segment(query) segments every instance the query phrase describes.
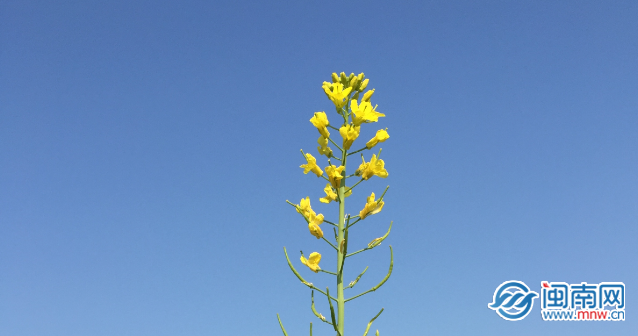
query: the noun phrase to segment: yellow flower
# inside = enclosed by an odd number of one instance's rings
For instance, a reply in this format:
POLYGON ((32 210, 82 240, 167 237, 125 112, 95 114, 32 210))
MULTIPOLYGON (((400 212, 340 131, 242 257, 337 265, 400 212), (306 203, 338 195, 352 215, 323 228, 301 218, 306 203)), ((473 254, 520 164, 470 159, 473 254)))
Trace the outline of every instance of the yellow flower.
POLYGON ((318 141, 319 147, 317 148, 320 155, 324 155, 329 158, 332 154, 332 149, 327 146, 329 141, 327 137, 326 139, 323 135, 318 138, 318 141))
POLYGON ((335 201, 337 197, 337 195, 333 190, 330 184, 331 183, 327 183, 325 188, 324 189, 325 194, 326 192, 326 197, 322 198, 320 198, 320 202, 325 203, 330 203, 331 201, 335 201))
POLYGON ((340 183, 343 177, 341 174, 344 170, 345 168, 346 167, 342 166, 337 167, 333 165, 332 165, 325 168, 330 182, 332 186, 334 189, 338 189, 340 185, 340 183))
POLYGON ((321 259, 321 254, 317 253, 318 252, 314 252, 310 254, 308 259, 307 259, 302 255, 300 259, 303 264, 307 266, 313 271, 316 273, 320 270, 319 263, 321 259))
POLYGON ((318 130, 321 135, 327 138, 328 138, 330 134, 327 129, 327 127, 329 123, 327 116, 324 112, 315 112, 314 116, 310 119, 310 121, 318 130))
POLYGON ((387 127, 386 130, 379 130, 377 131, 375 136, 371 140, 366 143, 366 147, 369 149, 373 148, 377 143, 386 141, 389 137, 388 133, 387 132, 387 127))
POLYGON ((312 214, 311 213, 309 220, 309 227, 310 233, 318 239, 319 239, 323 237, 323 233, 319 225, 324 222, 324 218, 323 214, 316 215, 312 214))
POLYGON ((358 126, 364 123, 377 122, 379 117, 384 117, 385 115, 375 110, 376 106, 375 105, 374 109, 369 101, 363 101, 358 105, 356 100, 351 100, 351 109, 353 113, 353 121, 354 125, 358 126))
POLYGON ((324 220, 324 214, 316 214, 312 209, 310 203, 310 198, 306 197, 301 199, 300 204, 296 208, 297 212, 303 215, 309 225, 309 229, 312 235, 313 235, 319 239, 323 237, 323 233, 319 226, 324 220))
POLYGON ((317 175, 317 177, 319 177, 323 175, 323 171, 320 169, 316 163, 316 159, 310 154, 306 152, 305 156, 307 160, 307 164, 304 164, 300 166, 300 168, 304 168, 304 174, 306 174, 310 171, 311 171, 317 175))
POLYGON ((363 163, 359 167, 355 173, 355 175, 360 176, 365 180, 366 180, 375 175, 385 179, 388 175, 387 171, 384 167, 384 161, 377 158, 375 154, 372 155, 371 161, 367 163, 362 159, 363 163))
POLYGON ((377 213, 381 211, 384 205, 384 202, 380 200, 379 201, 375 201, 375 194, 371 192, 371 196, 367 197, 367 202, 362 210, 360 211, 359 216, 362 219, 366 218, 368 215, 372 215, 377 213))
POLYGON ((315 216, 316 215, 314 211, 312 209, 310 203, 310 199, 311 198, 307 197, 306 198, 302 198, 299 205, 298 205, 296 209, 298 213, 302 214, 306 219, 307 221, 310 216, 310 215, 315 216))
POLYGON ((345 150, 349 149, 354 141, 358 138, 360 131, 360 126, 347 125, 343 125, 339 130, 341 135, 343 139, 343 146, 345 150))
POLYGON ((344 89, 344 85, 340 83, 333 83, 323 82, 322 88, 323 88, 326 94, 330 100, 334 103, 337 108, 341 108, 345 105, 347 97, 351 93, 352 88, 348 88, 344 89))

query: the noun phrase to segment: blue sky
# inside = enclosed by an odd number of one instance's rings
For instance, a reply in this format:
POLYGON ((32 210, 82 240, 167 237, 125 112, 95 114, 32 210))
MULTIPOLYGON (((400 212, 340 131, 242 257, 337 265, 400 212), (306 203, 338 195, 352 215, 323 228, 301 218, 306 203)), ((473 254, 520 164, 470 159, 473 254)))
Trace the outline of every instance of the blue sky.
MULTIPOLYGON (((281 335, 275 314, 279 312, 290 335, 307 335, 308 323, 313 321, 316 335, 332 334, 310 311, 310 293, 288 270, 281 247, 286 246, 303 275, 319 286, 335 286, 329 274, 315 274, 298 265, 296 250, 324 252, 323 267, 330 270, 335 262, 326 244, 311 237, 304 222, 285 201, 310 196, 314 208, 335 220, 336 206, 318 204, 325 182, 301 171, 299 148, 315 154, 317 131, 308 121, 315 111, 335 112, 320 87, 332 72, 365 73, 376 92, 372 100, 385 115, 378 124, 365 125, 357 149, 379 128, 387 128, 391 138, 381 146, 389 178, 375 178, 357 187, 347 209, 356 214, 367 196, 390 185, 383 211, 353 228, 351 245, 362 245, 383 234, 392 219, 393 232, 380 247, 352 258, 345 270, 347 279, 354 278, 366 264, 371 266, 353 292, 372 286, 388 271, 388 243, 395 249, 394 274, 383 288, 347 305, 346 334, 362 334, 368 321, 383 306, 385 310, 372 326, 383 335, 631 335, 638 331, 635 314, 638 244, 638 3, 631 1, 557 1, 272 2, 202 1, 158 2, 2 1, 0 12, 0 335, 281 335), (515 323, 503 320, 487 307, 497 286, 507 280, 521 280, 538 292, 541 281, 584 282, 623 281, 628 288, 626 322, 542 322, 538 299, 529 317, 515 323)), ((328 313, 325 302, 317 301, 318 311, 328 313)))

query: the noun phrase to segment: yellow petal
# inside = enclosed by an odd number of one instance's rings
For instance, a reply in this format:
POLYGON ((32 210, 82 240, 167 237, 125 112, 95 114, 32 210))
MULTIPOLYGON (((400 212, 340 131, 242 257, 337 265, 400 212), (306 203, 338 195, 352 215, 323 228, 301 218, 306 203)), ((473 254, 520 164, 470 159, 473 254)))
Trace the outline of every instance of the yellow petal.
POLYGON ((323 233, 320 227, 314 223, 310 222, 309 227, 310 233, 318 239, 320 239, 323 237, 323 233))
POLYGON ((321 259, 321 254, 317 252, 312 252, 309 256, 308 261, 312 264, 318 265, 321 259))

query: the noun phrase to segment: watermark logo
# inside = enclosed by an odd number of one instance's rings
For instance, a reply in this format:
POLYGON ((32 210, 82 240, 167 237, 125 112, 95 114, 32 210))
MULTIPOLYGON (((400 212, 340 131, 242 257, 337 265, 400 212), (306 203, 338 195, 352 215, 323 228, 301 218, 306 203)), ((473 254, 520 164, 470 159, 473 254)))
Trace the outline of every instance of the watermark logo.
POLYGON ((526 317, 532 309, 534 298, 538 297, 538 293, 531 291, 527 285, 520 281, 511 280, 503 283, 495 290, 492 303, 487 306, 494 311, 505 320, 515 321, 520 320, 526 317))
POLYGON ((590 321, 594 320, 609 321, 621 321, 625 320, 625 285, 621 282, 604 282, 597 284, 590 284, 583 282, 580 284, 569 284, 562 282, 551 282, 543 281, 541 284, 541 313, 543 320, 554 321, 590 321))

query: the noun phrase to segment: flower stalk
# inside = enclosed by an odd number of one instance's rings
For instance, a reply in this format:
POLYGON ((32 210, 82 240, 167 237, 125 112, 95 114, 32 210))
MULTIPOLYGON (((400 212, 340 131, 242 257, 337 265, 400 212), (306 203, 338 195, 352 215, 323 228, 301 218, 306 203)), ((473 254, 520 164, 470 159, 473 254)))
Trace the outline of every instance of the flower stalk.
MULTIPOLYGON (((315 112, 310 122, 320 133, 317 150, 322 155, 326 157, 328 165, 323 171, 319 166, 314 156, 301 150, 304 159, 301 166, 305 175, 310 172, 328 181, 323 190, 324 197, 319 198, 320 203, 329 204, 333 202, 338 203, 338 221, 332 222, 325 219, 323 214, 317 214, 310 206, 310 197, 302 198, 298 205, 286 200, 304 219, 312 236, 322 239, 336 251, 337 257, 336 273, 320 268, 321 254, 313 251, 306 260, 302 253, 300 262, 315 273, 327 273, 336 277, 336 297, 331 296, 329 286, 324 292, 311 283, 305 280, 292 264, 285 249, 286 260, 291 270, 300 281, 311 289, 311 309, 314 315, 322 321, 332 326, 338 336, 345 336, 345 303, 378 289, 389 279, 393 268, 393 253, 390 245, 391 259, 388 273, 377 285, 366 291, 347 299, 344 296, 344 290, 354 287, 368 269, 368 266, 348 286, 344 285, 344 271, 347 258, 380 245, 389 235, 392 223, 384 236, 372 240, 367 246, 348 255, 349 230, 355 224, 380 212, 385 204, 383 199, 388 189, 387 187, 377 200, 374 192, 366 198, 363 209, 356 216, 346 215, 346 199, 353 194, 353 188, 375 176, 385 179, 388 175, 384 161, 380 159, 381 148, 367 163, 362 154, 362 163, 350 175, 346 174, 348 156, 372 148, 390 138, 386 129, 378 130, 375 135, 362 149, 348 151, 358 138, 363 125, 376 122, 386 115, 376 110, 370 102, 374 89, 363 92, 367 87, 369 82, 362 73, 357 76, 353 74, 346 76, 344 72, 340 74, 332 73, 332 83, 324 82, 322 87, 326 95, 334 105, 337 112, 343 119, 343 124, 339 127, 330 123, 328 115, 324 112, 315 112), (324 294, 328 300, 330 311, 329 319, 316 311, 314 299, 314 291, 324 294), (320 226, 323 222, 332 225, 335 240, 334 244, 325 237, 320 226), (336 130, 342 138, 341 146, 331 137, 328 128, 336 130), (358 177, 358 181, 350 187, 346 185, 348 178, 358 177), (335 159, 339 166, 332 164, 331 159, 335 159), (329 147, 329 143, 336 148, 336 152, 329 147)), ((368 334, 371 324, 383 312, 383 308, 372 318, 365 329, 364 336, 368 334)), ((277 314, 282 333, 288 336, 281 320, 277 314)), ((310 335, 312 336, 312 323, 310 323, 310 335)))

